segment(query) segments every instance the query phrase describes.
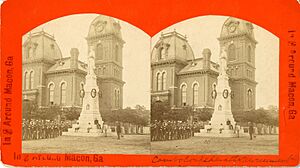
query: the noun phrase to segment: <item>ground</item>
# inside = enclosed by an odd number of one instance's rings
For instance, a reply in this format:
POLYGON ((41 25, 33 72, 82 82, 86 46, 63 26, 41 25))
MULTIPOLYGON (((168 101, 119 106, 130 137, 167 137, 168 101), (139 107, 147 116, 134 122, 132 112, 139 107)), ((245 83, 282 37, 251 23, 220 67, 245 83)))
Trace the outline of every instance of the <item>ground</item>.
POLYGON ((247 137, 235 138, 225 138, 217 137, 219 138, 207 137, 194 137, 182 140, 162 141, 151 142, 151 146, 150 148, 149 135, 125 135, 121 140, 117 140, 117 137, 87 137, 61 136, 56 138, 50 139, 23 141, 22 144, 23 153, 71 153, 92 154, 96 153, 115 154, 149 154, 151 149, 151 154, 234 154, 257 154, 261 155, 266 154, 278 154, 278 135, 261 135, 251 140, 247 137))
POLYGON ((51 139, 47 139, 24 141, 22 143, 22 152, 25 153, 65 153, 96 154, 98 153, 105 154, 149 154, 150 150, 150 144, 149 135, 126 135, 119 141, 116 136, 114 137, 86 137, 66 136, 62 136, 55 138, 51 139))
POLYGON ((194 137, 187 139, 183 140, 163 141, 159 141, 151 142, 151 153, 156 154, 234 154, 257 154, 261 155, 266 154, 274 154, 274 155, 278 154, 278 135, 260 135, 250 141, 249 137, 231 138, 225 138, 217 137, 219 138, 211 137, 194 137))

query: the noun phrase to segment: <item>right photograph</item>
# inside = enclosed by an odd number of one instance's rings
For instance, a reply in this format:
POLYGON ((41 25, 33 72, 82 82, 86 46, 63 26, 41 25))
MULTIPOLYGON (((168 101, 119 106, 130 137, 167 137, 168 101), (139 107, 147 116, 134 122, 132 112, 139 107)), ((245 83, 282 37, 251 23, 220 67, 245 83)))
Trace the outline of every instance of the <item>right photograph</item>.
POLYGON ((187 154, 266 155, 279 155, 279 131, 279 38, 267 30, 248 21, 233 17, 225 16, 215 16, 211 15, 192 18, 175 24, 156 34, 151 40, 151 145, 151 154, 187 154))

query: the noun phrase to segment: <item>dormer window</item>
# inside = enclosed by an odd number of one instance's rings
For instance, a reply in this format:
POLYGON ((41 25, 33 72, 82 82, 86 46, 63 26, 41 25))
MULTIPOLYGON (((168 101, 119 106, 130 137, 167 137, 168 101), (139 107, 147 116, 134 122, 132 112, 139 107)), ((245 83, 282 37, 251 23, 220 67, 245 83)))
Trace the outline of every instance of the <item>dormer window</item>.
POLYGON ((158 60, 165 59, 166 58, 168 53, 168 49, 170 45, 168 44, 165 43, 161 44, 161 45, 158 50, 158 60))
POLYGON ((52 44, 50 45, 51 49, 54 49, 55 48, 54 44, 52 44))
POLYGON ((28 46, 27 51, 27 58, 28 58, 32 57, 33 53, 33 50, 31 46, 28 46))

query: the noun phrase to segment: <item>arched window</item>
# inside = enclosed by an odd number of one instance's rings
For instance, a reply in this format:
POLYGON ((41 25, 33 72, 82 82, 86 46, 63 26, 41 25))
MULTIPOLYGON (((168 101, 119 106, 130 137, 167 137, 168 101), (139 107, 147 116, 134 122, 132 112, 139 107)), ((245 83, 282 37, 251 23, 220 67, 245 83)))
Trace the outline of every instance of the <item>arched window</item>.
POLYGON ((115 88, 114 94, 115 94, 114 98, 115 96, 115 107, 118 108, 120 107, 120 90, 116 89, 115 88))
POLYGON ((164 59, 166 54, 166 50, 165 47, 162 47, 160 51, 160 55, 161 57, 159 58, 164 59))
POLYGON ((115 61, 119 62, 118 61, 119 55, 119 47, 120 46, 116 45, 115 52, 115 61))
POLYGON ((30 46, 28 49, 28 58, 32 57, 33 55, 33 47, 30 46))
POLYGON ((252 90, 250 89, 249 88, 247 92, 248 104, 248 108, 252 108, 252 90))
POLYGON ((117 93, 117 106, 119 109, 120 105, 120 90, 118 90, 117 93))
POLYGON ((29 89, 29 82, 30 78, 28 72, 25 72, 24 77, 24 88, 25 90, 29 89))
POLYGON ((29 76, 31 77, 29 77, 30 79, 29 89, 33 89, 34 83, 34 73, 35 72, 31 71, 29 76))
POLYGON ((53 105, 54 103, 54 85, 52 82, 49 86, 49 101, 50 105, 53 105))
POLYGON ((236 48, 234 44, 230 44, 228 48, 228 61, 232 61, 236 59, 236 48))
POLYGON ((247 54, 248 62, 251 62, 251 46, 248 46, 247 54))
POLYGON ((61 82, 60 91, 60 97, 61 95, 60 103, 61 105, 65 105, 66 103, 66 84, 64 81, 62 84, 61 82))
POLYGON ((103 45, 101 44, 97 44, 96 51, 96 59, 99 60, 103 60, 103 45))
POLYGON ((115 107, 117 107, 117 90, 115 88, 114 93, 115 103, 115 107))
POLYGON ((166 90, 166 72, 163 72, 162 75, 162 90, 166 90))
POLYGON ((186 106, 187 99, 186 101, 187 92, 186 94, 187 90, 186 91, 187 87, 186 85, 182 85, 181 90, 181 102, 183 106, 186 106))
POLYGON ((198 105, 198 89, 199 87, 197 83, 196 82, 193 86, 193 105, 196 106, 198 105))
MULTIPOLYGON (((82 82, 80 85, 80 89, 81 91, 84 90, 84 84, 82 82)), ((83 103, 83 96, 81 96, 80 99, 80 105, 84 104, 83 103)))
POLYGON ((162 77, 161 73, 158 73, 156 78, 157 84, 157 91, 160 91, 162 88, 162 79, 161 75, 162 77))

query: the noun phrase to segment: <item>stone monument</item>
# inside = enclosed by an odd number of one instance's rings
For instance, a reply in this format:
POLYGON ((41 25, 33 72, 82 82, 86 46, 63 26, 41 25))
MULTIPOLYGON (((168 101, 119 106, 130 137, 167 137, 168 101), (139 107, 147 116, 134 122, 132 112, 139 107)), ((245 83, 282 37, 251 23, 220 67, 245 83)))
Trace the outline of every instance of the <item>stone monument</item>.
POLYGON ((101 115, 99 109, 99 89, 97 83, 97 77, 94 70, 95 68, 95 53, 93 48, 91 48, 89 52, 88 59, 88 65, 87 74, 85 78, 85 82, 84 89, 80 91, 80 96, 83 97, 82 112, 81 110, 80 116, 76 124, 71 125, 73 127, 68 129, 68 132, 64 132, 63 135, 72 135, 76 136, 80 135, 89 136, 99 136, 102 131, 99 127, 103 128, 103 123, 101 115))
POLYGON ((212 93, 212 95, 215 100, 214 105, 214 111, 211 118, 210 125, 206 125, 204 130, 203 128, 200 133, 201 135, 210 136, 231 137, 237 136, 234 133, 235 122, 232 114, 231 107, 231 89, 229 85, 229 78, 227 72, 227 54, 224 47, 223 49, 222 47, 219 59, 219 65, 220 63, 219 71, 219 75, 217 79, 217 84, 214 89, 212 93))

